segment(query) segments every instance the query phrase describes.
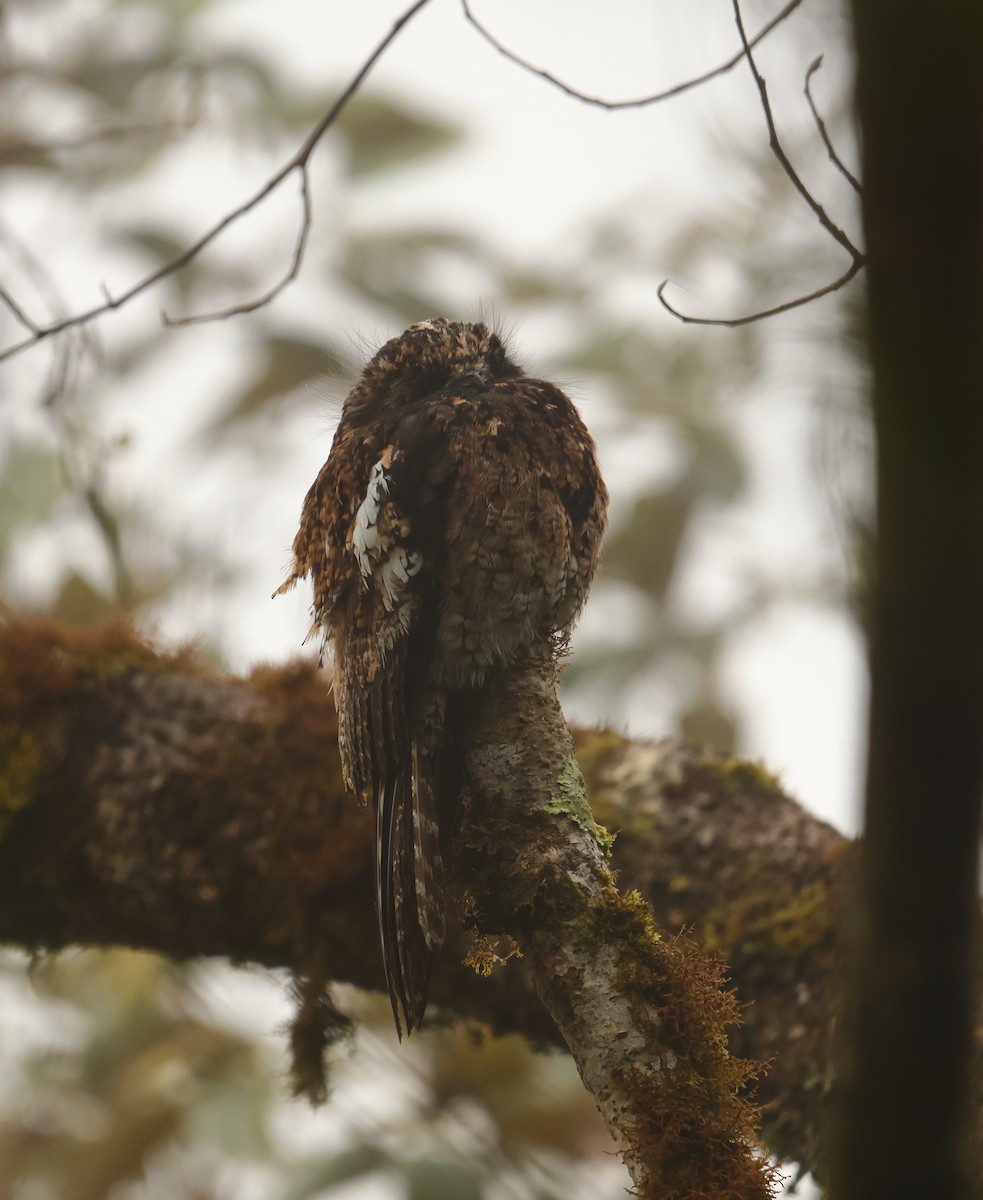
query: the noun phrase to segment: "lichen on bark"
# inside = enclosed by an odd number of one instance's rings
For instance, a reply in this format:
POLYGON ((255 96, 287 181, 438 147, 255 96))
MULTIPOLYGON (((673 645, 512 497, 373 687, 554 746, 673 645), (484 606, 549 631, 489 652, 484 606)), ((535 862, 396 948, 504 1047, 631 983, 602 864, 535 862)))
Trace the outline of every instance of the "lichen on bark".
POLYGON ((544 806, 546 812, 567 817, 597 840, 606 861, 610 859, 614 838, 606 828, 596 822, 588 800, 584 777, 576 757, 572 754, 564 761, 563 768, 556 782, 556 792, 544 806))

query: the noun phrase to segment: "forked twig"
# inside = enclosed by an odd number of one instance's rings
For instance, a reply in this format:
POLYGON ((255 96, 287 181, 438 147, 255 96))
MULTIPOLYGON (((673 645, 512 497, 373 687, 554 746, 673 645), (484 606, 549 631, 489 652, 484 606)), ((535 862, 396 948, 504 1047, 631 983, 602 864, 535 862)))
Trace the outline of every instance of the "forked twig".
POLYGON ((853 261, 845 272, 835 280, 813 291, 769 308, 757 311, 734 318, 700 318, 686 314, 677 309, 666 300, 664 293, 670 281, 666 279, 661 282, 657 290, 657 295, 660 302, 667 311, 683 323, 710 326, 735 327, 749 324, 799 308, 833 292, 838 291, 853 279, 865 265, 865 259, 861 256, 853 261))
POLYGON ((0 299, 7 307, 17 321, 35 335, 39 332, 40 328, 35 321, 28 316, 24 310, 6 288, 0 285, 0 299))
MULTIPOLYGON (((81 327, 72 331, 70 337, 54 347, 49 367, 40 391, 43 407, 51 407, 73 387, 77 381, 81 353, 98 354, 98 346, 91 330, 81 327)), ((66 311, 65 299, 47 267, 22 239, 0 221, 0 243, 18 264, 26 279, 31 282, 50 313, 57 314, 66 311)), ((17 320, 32 332, 41 327, 39 322, 29 316, 25 307, 16 300, 7 289, 3 289, 3 301, 17 320)))
POLYGON ((733 327, 752 323, 802 306, 840 289, 856 276, 865 264, 865 257, 843 230, 833 222, 823 207, 806 186, 790 161, 779 138, 768 95, 766 82, 758 69, 744 25, 739 0, 732 0, 736 23, 743 49, 743 56, 747 61, 757 89, 769 136, 769 146, 791 183, 826 231, 849 254, 851 262, 846 271, 832 282, 784 303, 734 318, 697 318, 686 315, 669 304, 664 295, 668 280, 662 281, 657 292, 659 301, 667 311, 685 323, 733 327))
POLYGON ((821 68, 823 61, 823 56, 819 55, 810 65, 806 73, 804 85, 804 93, 819 134, 827 150, 828 155, 833 164, 847 180, 858 194, 862 194, 861 184, 843 162, 836 151, 828 132, 825 123, 816 106, 811 91, 811 77, 821 68))
POLYGON ((170 327, 175 327, 224 319, 234 316, 248 314, 268 304, 297 277, 302 263, 312 222, 312 209, 310 197, 308 165, 304 162, 300 167, 302 211, 302 218, 289 267, 280 280, 258 298, 215 311, 180 317, 171 317, 166 311, 162 313, 163 323, 170 327))
MULTIPOLYGON (((416 0, 394 23, 392 27, 367 58, 330 109, 306 137, 298 150, 258 191, 215 224, 182 253, 144 277, 115 297, 103 286, 104 302, 86 310, 39 327, 29 336, 0 351, 0 363, 45 339, 70 328, 85 325, 106 313, 119 308, 157 283, 175 273, 194 259, 229 226, 256 207, 294 171, 300 172, 304 216, 290 268, 278 284, 252 304, 239 306, 238 311, 248 312, 268 303, 295 278, 299 270, 308 233, 310 205, 307 169, 311 155, 324 134, 335 122, 376 62, 404 27, 430 0, 416 0)), ((182 324, 223 317, 238 310, 230 309, 210 316, 179 318, 164 317, 168 324, 182 324)))

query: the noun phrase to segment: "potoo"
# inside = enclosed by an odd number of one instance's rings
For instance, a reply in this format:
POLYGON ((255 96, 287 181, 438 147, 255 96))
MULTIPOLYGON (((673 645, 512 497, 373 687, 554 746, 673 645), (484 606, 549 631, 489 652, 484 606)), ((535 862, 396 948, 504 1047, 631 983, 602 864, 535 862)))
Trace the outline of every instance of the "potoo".
POLYGON ((596 568, 608 501, 591 438, 567 395, 548 382, 528 377, 487 326, 434 318, 413 326, 384 345, 368 363, 349 395, 327 460, 305 499, 285 590, 306 575, 313 581, 313 626, 332 653, 341 757, 346 785, 374 810, 378 917, 385 971, 398 1032, 420 1027, 426 1005, 432 958, 444 935, 442 850, 454 828, 460 804, 467 703, 491 671, 537 653, 557 653, 584 603, 596 568))

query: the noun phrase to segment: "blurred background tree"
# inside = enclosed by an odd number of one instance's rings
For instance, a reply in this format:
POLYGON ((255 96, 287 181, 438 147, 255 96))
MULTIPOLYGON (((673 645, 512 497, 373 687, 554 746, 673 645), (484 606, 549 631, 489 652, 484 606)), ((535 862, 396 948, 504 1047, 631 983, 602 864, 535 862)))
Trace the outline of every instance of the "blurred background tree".
MULTIPOLYGON (((563 174, 547 154, 541 175, 522 149, 495 197, 474 162, 487 136, 465 102, 457 110, 405 82, 375 77, 350 105, 311 164, 314 224, 299 280, 273 304, 236 320, 170 329, 157 318, 215 310, 265 292, 288 265, 300 219, 296 189, 288 185, 198 258, 126 309, 42 344, 0 366, 0 577, 8 606, 85 624, 124 614, 164 638, 193 637, 230 670, 293 653, 305 628, 305 599, 270 605, 304 490, 324 457, 348 379, 385 336, 433 313, 493 319, 514 333, 521 358, 570 389, 599 441, 614 499, 604 567, 564 680, 571 714, 755 752, 753 694, 733 684, 766 622, 782 615, 827 613, 850 640, 851 547, 868 526, 868 431, 853 343, 855 291, 767 326, 692 330, 659 310, 654 290, 667 274, 714 311, 752 309, 809 289, 836 273, 834 248, 792 203, 787 182, 769 154, 747 77, 724 82, 743 97, 733 116, 704 97, 677 117, 665 107, 632 128, 699 140, 716 173, 697 204, 673 183, 687 158, 640 143, 616 207, 591 193, 589 159, 563 174), (585 191, 570 234, 537 243, 524 195, 585 191), (426 214, 427 197, 449 189, 461 220, 426 214), (513 211, 497 225, 483 219, 490 203, 513 211)), ((441 1030, 395 1050, 386 1003, 346 991, 338 1001, 359 1020, 354 1047, 336 1055, 333 1101, 319 1114, 284 1098, 285 1049, 276 1031, 289 1015, 284 980, 205 964, 185 970, 142 956, 81 954, 30 967, 14 954, 4 961, 0 1110, 0 1196, 33 1197, 580 1196, 621 1195, 626 1179, 569 1061, 473 1031, 441 1030)), ((198 0, 14 0, 2 10, 0 283, 38 324, 86 307, 174 257, 293 153, 348 77, 307 79, 272 35, 265 45, 259 4, 198 0)), ((843 44, 836 13, 786 26, 771 63, 796 85, 815 50, 843 44)), ((702 67, 734 50, 734 32, 721 14, 683 13, 702 67)), ((785 136, 799 163, 828 184, 823 149, 803 107, 785 136)), ((456 44, 420 40, 399 52, 462 69, 456 44)), ((841 80, 832 70, 826 121, 849 153, 841 80)), ((369 47, 398 11, 379 3, 361 18, 369 47)), ((311 5, 283 9, 294 39, 310 40, 311 5)), ((24 334, 10 308, 0 311, 3 346, 24 334)), ((539 87, 496 59, 502 87, 539 87)), ((560 98, 572 122, 589 120, 572 100, 560 98)), ((325 5, 328 31, 350 17, 325 5)), ((486 62, 489 51, 472 37, 467 53, 486 62)), ((548 29, 543 51, 567 52, 548 29)), ((749 4, 748 24, 771 15, 749 4)), ((365 56, 345 46, 351 70, 365 56)))

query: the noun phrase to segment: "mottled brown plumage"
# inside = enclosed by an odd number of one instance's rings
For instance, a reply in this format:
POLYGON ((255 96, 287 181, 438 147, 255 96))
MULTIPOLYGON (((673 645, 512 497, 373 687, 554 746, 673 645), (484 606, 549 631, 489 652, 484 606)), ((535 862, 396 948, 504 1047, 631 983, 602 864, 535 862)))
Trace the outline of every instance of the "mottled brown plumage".
POLYGON ((607 494, 596 465, 594 444, 568 397, 550 383, 530 378, 508 357, 500 339, 482 324, 463 324, 436 317, 387 342, 368 363, 348 397, 327 461, 305 499, 287 588, 304 575, 314 582, 313 627, 333 653, 340 750, 347 785, 375 811, 378 914, 384 961, 397 1029, 419 1027, 425 1010, 432 955, 445 933, 441 849, 456 821, 460 784, 455 766, 466 731, 463 702, 492 668, 510 665, 531 652, 558 651, 587 597, 606 519, 607 494))

